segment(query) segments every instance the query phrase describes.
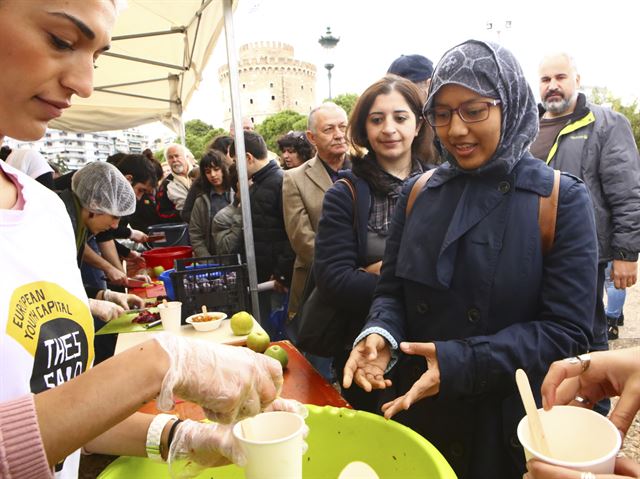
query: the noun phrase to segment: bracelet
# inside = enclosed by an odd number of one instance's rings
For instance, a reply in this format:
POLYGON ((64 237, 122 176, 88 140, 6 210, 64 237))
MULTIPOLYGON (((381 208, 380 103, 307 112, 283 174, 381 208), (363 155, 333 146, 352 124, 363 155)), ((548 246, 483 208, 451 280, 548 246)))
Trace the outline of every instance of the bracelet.
POLYGON ((177 419, 171 426, 169 432, 167 442, 167 457, 178 425, 182 422, 183 422, 181 419, 177 419))
POLYGON ((148 458, 156 462, 165 462, 162 458, 160 450, 160 446, 162 433, 167 423, 172 420, 177 419, 176 415, 162 414, 157 414, 150 424, 147 432, 146 445, 146 450, 148 458))

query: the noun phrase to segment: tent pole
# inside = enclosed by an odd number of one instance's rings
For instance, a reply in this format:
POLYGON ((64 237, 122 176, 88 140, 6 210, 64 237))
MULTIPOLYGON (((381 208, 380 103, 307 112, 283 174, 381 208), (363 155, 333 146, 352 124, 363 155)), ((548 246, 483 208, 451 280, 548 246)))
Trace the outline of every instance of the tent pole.
POLYGON ((250 204, 249 197, 249 190, 242 118, 240 103, 238 65, 234 34, 232 6, 233 0, 223 0, 225 36, 231 98, 232 112, 235 134, 235 143, 236 161, 238 172, 241 198, 246 199, 241 202, 245 248, 249 278, 252 307, 252 313, 258 322, 266 321, 268 318, 260 318, 260 312, 257 285, 257 275, 250 204))

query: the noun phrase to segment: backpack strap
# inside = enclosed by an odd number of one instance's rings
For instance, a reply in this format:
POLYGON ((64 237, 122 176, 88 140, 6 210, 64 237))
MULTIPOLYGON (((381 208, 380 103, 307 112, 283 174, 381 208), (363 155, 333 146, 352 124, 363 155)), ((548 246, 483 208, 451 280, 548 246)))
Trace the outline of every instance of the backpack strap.
POLYGON ((423 173, 414 184, 412 187, 409 195, 405 212, 405 217, 408 218, 419 193, 421 192, 424 186, 436 170, 437 169, 432 169, 423 173))
POLYGON ((540 231, 543 256, 546 256, 550 251, 554 243, 558 203, 561 171, 554 169, 554 180, 551 194, 547 197, 540 196, 539 201, 539 214, 538 219, 540 231))
POLYGON ((339 178, 336 182, 344 183, 350 191, 352 197, 353 211, 353 229, 357 231, 357 210, 356 195, 355 188, 353 184, 349 179, 345 178, 339 178))

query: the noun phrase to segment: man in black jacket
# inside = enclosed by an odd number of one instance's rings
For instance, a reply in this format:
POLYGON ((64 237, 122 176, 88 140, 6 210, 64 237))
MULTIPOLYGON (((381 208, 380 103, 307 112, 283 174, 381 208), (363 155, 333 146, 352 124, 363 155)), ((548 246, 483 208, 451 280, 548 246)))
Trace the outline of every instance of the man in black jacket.
MULTIPOLYGON (((618 290, 633 286, 637 279, 637 262, 640 249, 640 159, 629 122, 624 116, 607 108, 589 103, 584 94, 578 92, 580 80, 573 58, 565 53, 556 53, 543 59, 539 68, 541 105, 540 132, 531 146, 531 153, 555 168, 572 174, 582 179, 588 187, 594 208, 599 248, 599 263, 596 314, 593 349, 607 349, 607 321, 602 298, 607 263, 612 262, 610 279, 618 290)), ((617 339, 617 318, 610 318, 614 320, 609 322, 609 339, 617 339)))
MULTIPOLYGON (((284 224, 282 198, 283 171, 275 160, 268 160, 268 153, 266 144, 260 135, 252 131, 244 131, 244 138, 248 177, 253 181, 249 190, 258 282, 275 281, 274 292, 279 293, 287 292, 291 278, 294 257, 286 232, 284 224)), ((267 323, 269 313, 281 298, 281 295, 273 295, 269 291, 260 293, 260 315, 263 328, 267 323)), ((235 143, 230 146, 230 155, 236 159, 235 143)))

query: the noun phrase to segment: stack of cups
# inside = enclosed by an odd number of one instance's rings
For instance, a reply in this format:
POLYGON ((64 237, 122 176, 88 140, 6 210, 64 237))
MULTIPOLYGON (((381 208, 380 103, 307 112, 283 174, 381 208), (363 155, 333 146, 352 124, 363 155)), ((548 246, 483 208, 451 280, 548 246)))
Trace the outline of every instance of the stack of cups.
POLYGON ((181 327, 181 309, 182 303, 178 301, 173 301, 164 303, 158 305, 158 308, 164 331, 176 334, 180 333, 181 327))

